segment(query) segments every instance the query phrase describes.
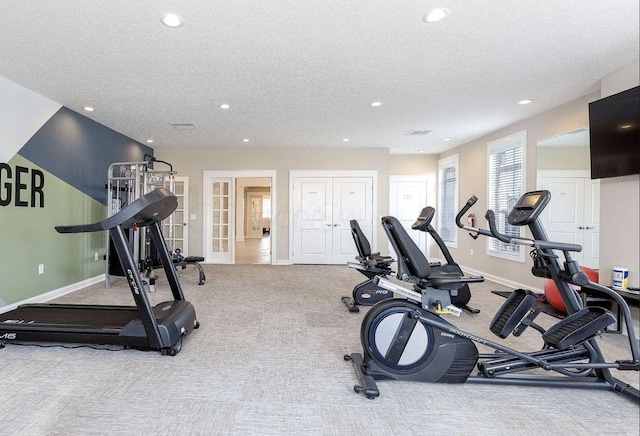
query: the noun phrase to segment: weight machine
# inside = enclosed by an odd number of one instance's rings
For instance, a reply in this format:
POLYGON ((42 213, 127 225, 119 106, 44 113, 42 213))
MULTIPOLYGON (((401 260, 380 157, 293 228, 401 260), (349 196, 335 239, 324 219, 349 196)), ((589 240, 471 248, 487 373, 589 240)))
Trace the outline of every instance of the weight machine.
MULTIPOLYGON (((165 188, 171 192, 175 191, 175 173, 171 164, 157 159, 149 155, 145 155, 143 162, 119 162, 111 164, 108 169, 108 182, 106 186, 109 193, 107 203, 108 217, 113 216, 142 196, 158 188, 165 188), (169 169, 154 169, 154 162, 165 164, 169 169)), ((128 230, 128 239, 133 257, 140 271, 145 271, 143 282, 149 285, 150 292, 154 292, 155 278, 152 272, 157 263, 153 256, 151 242, 146 229, 134 226, 128 230)), ((106 267, 106 287, 109 288, 111 276, 126 277, 112 243, 107 236, 106 267)), ((162 223, 164 237, 169 253, 175 253, 174 213, 171 213, 162 223)))

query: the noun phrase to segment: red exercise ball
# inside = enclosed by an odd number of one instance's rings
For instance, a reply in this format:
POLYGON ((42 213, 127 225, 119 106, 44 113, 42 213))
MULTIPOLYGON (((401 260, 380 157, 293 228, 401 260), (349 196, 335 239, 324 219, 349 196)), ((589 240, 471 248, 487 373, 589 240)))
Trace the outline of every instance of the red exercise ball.
MULTIPOLYGON (((546 279, 544 285, 544 291, 547 299, 552 306, 556 309, 562 312, 566 313, 566 308, 563 301, 553 280, 549 279, 546 279)), ((599 273, 591 268, 581 266, 581 270, 586 273, 589 278, 591 282, 598 283, 599 281, 599 273)), ((573 284, 572 287, 577 288, 573 284)))

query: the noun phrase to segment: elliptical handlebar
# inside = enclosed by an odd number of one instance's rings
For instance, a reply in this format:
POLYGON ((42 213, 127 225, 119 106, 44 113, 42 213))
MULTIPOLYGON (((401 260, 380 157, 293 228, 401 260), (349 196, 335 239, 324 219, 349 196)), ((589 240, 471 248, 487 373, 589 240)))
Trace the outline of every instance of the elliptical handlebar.
POLYGON ((492 209, 487 210, 485 217, 489 224, 489 230, 469 226, 462 223, 461 219, 472 206, 477 202, 478 198, 473 194, 469 199, 457 215, 456 218, 456 225, 460 228, 474 232, 476 234, 469 234, 476 240, 478 235, 482 235, 492 237, 506 243, 510 243, 544 249, 551 249, 565 251, 578 252, 582 251, 582 246, 578 244, 565 243, 549 241, 537 240, 526 238, 516 238, 505 235, 498 231, 495 221, 495 214, 492 209))
POLYGON ((507 243, 511 243, 513 238, 502 234, 497 230, 495 220, 495 215, 492 209, 488 209, 485 215, 485 219, 488 221, 491 235, 495 238, 503 242, 507 243))
POLYGON ((466 225, 461 222, 462 216, 476 203, 478 199, 475 195, 472 195, 463 207, 456 216, 456 225, 460 228, 473 232, 476 234, 470 233, 470 234, 475 240, 481 234, 485 236, 493 236, 489 231, 471 226, 466 225))

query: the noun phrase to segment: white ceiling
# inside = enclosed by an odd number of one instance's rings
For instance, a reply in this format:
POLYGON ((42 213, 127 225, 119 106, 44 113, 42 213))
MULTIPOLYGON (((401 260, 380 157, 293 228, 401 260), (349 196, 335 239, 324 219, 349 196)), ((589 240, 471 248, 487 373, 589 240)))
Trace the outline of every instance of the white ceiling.
POLYGON ((440 152, 565 103, 599 89, 599 78, 639 60, 639 0, 485 0, 481 1, 381 0, 188 0, 172 1, 2 0, 0 34, 0 75, 5 77, 139 141, 154 139, 153 148, 256 147, 389 147, 393 153, 440 152), (421 21, 425 13, 438 5, 451 10, 446 20, 431 25, 421 21), (166 11, 182 15, 185 26, 172 30, 158 21, 166 11), (198 130, 175 130, 170 122, 194 123, 198 130), (405 136, 410 130, 431 130, 426 136, 405 136), (528 97, 535 101, 526 107, 515 103, 528 97), (95 106, 95 113, 82 112, 85 105, 95 106), (384 103, 379 108, 369 106, 374 100, 384 103), (232 108, 219 109, 224 102, 232 108))

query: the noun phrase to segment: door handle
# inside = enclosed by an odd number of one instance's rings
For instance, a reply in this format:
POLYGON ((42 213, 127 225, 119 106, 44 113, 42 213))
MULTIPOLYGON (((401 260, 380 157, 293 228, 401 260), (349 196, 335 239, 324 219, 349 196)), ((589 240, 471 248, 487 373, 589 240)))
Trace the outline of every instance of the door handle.
POLYGON ((583 230, 586 228, 582 226, 578 226, 578 229, 583 230))
POLYGON ((340 226, 340 224, 335 224, 332 226, 336 227, 340 226))
POLYGON ((331 227, 331 224, 325 224, 325 226, 330 227, 331 227))
POLYGON ((595 227, 586 226, 585 229, 588 230, 592 229, 595 227))

